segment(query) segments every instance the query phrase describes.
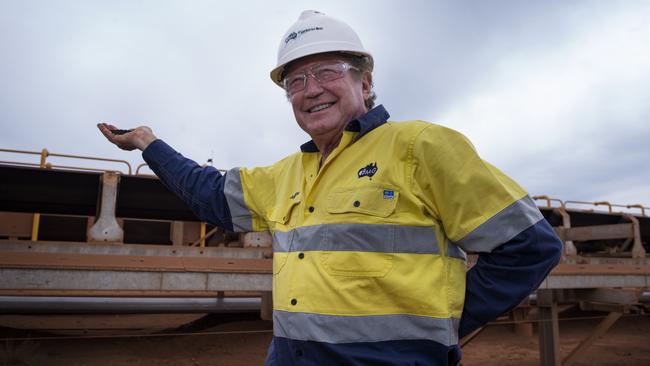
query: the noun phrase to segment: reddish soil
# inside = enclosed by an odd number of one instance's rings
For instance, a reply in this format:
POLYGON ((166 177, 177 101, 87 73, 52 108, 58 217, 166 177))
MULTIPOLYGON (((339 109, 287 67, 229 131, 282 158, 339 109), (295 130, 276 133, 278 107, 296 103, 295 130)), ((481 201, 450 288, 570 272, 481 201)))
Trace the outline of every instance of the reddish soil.
MULTIPOLYGON (((271 335, 268 322, 256 321, 241 321, 209 327, 202 332, 215 332, 268 330, 264 332, 250 333, 208 334, 181 336, 57 340, 36 340, 13 342, 0 344, 0 365, 59 366, 96 366, 121 365, 144 366, 154 365, 195 366, 246 366, 263 364, 271 335)), ((590 347, 576 365, 631 365, 635 366, 650 365, 650 316, 636 315, 622 318, 599 340, 590 347)), ((464 365, 492 365, 499 366, 539 364, 537 336, 529 337, 516 335, 509 325, 491 325, 464 348, 464 365)), ((564 358, 585 337, 595 328, 598 319, 562 321, 560 325, 561 349, 564 358)))
MULTIPOLYGON (((603 337, 593 343, 582 355, 574 365, 579 366, 595 365, 604 366, 650 366, 650 316, 646 315, 625 316, 616 322, 603 337)), ((539 366, 538 336, 536 327, 533 337, 521 336, 514 333, 511 325, 491 325, 463 348, 463 365, 526 366, 539 366)), ((594 330, 600 319, 580 320, 560 320, 560 346, 562 359, 568 356, 572 350, 594 330)))

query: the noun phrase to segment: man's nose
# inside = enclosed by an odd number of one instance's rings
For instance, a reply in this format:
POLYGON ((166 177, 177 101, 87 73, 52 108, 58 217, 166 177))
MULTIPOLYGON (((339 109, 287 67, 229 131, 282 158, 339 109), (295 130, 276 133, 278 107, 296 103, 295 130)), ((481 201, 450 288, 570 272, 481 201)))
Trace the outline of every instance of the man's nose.
POLYGON ((320 83, 313 74, 309 73, 308 73, 306 77, 305 84, 306 82, 305 89, 305 95, 309 97, 315 96, 320 94, 323 90, 320 84, 320 83))

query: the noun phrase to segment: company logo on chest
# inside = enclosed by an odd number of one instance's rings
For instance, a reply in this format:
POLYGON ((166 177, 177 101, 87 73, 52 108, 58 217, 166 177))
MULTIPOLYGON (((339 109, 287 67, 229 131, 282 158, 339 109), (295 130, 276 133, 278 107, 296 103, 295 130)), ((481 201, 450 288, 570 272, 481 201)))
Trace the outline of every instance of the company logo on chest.
POLYGON ((359 179, 363 178, 364 177, 368 177, 371 181, 373 176, 377 173, 378 169, 377 163, 375 162, 367 165, 366 166, 359 169, 358 174, 357 173, 359 179))

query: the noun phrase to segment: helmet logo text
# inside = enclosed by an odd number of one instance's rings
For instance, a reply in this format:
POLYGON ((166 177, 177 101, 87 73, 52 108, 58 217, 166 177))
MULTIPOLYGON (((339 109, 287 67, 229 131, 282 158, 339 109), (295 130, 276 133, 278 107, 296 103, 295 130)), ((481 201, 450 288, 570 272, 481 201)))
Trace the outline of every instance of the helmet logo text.
POLYGON ((324 30, 323 29, 322 27, 310 27, 312 28, 307 28, 296 32, 292 32, 286 37, 285 41, 285 45, 289 43, 291 41, 296 39, 300 36, 308 32, 320 30, 324 30))

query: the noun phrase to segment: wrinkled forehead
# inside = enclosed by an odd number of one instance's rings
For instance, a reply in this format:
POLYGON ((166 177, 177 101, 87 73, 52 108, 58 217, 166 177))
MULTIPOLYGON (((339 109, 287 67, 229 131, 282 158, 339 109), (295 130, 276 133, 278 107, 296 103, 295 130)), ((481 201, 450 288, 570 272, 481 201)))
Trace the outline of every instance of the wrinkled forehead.
POLYGON ((283 76, 285 76, 296 72, 303 71, 315 65, 327 62, 340 61, 347 61, 346 55, 339 53, 321 53, 303 57, 293 61, 286 66, 283 76))

